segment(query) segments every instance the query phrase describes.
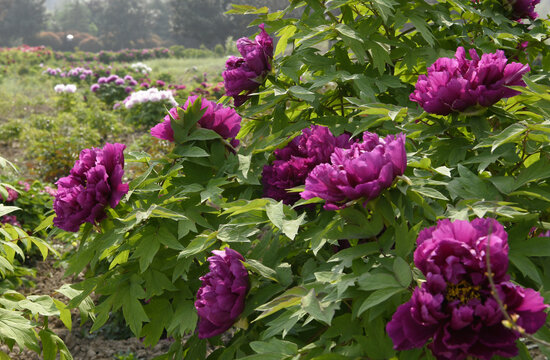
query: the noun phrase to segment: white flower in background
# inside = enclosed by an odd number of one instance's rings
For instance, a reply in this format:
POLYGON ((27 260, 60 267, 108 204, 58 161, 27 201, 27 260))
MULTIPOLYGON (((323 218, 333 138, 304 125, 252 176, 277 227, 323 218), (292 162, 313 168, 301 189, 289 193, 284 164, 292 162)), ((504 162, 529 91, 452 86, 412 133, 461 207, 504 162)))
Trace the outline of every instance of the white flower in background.
POLYGON ((151 72, 152 70, 150 67, 143 63, 142 62, 138 62, 138 63, 131 64, 131 66, 130 66, 133 71, 139 72, 143 74, 147 74, 151 72))
POLYGON ((57 93, 75 93, 77 89, 76 85, 72 84, 68 84, 66 85, 62 84, 58 84, 54 87, 54 91, 57 93))
POLYGON ((140 91, 134 92, 123 101, 124 105, 127 109, 130 109, 136 105, 141 103, 152 102, 168 101, 172 106, 177 106, 177 103, 174 98, 172 91, 168 90, 159 91, 158 89, 153 87, 149 89, 140 91))

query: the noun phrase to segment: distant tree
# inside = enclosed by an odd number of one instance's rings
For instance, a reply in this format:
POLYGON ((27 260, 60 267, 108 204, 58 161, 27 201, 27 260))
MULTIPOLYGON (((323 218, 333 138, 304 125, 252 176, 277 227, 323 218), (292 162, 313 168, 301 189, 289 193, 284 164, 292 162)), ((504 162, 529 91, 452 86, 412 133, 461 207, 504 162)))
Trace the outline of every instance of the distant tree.
POLYGON ((198 47, 202 44, 211 49, 217 44, 223 44, 228 36, 232 36, 238 38, 256 31, 257 30, 247 30, 247 26, 254 17, 223 14, 231 8, 231 4, 246 4, 256 6, 266 6, 272 10, 282 9, 288 4, 288 0, 171 0, 172 12, 172 35, 177 43, 190 47, 198 47))
POLYGON ((171 8, 170 3, 166 0, 151 0, 146 5, 150 20, 151 25, 150 32, 158 36, 165 44, 169 44, 172 40, 171 37, 172 31, 170 23, 171 15, 171 8))
POLYGON ((138 46, 138 41, 149 38, 151 34, 151 17, 149 12, 143 1, 137 0, 118 0, 114 1, 102 0, 90 0, 87 2, 91 17, 92 23, 96 25, 98 30, 98 36, 107 49, 116 50, 129 47, 134 47, 138 46))
POLYGON ((22 40, 23 42, 31 40, 40 31, 45 29, 46 15, 45 0, 0 0, 0 45, 11 45, 22 40))
POLYGON ((86 32, 90 32, 90 28, 92 24, 91 19, 91 12, 86 2, 79 0, 73 0, 67 2, 59 9, 55 11, 54 16, 55 22, 58 28, 57 30, 67 32, 71 31, 86 32))

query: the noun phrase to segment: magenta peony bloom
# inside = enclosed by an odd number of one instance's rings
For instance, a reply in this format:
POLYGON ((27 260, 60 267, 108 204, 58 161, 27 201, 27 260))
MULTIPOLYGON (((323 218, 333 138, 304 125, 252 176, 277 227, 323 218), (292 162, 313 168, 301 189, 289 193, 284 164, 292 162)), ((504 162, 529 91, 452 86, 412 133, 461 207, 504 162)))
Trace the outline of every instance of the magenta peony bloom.
POLYGON ((540 3, 540 0, 506 0, 511 4, 512 8, 512 19, 517 20, 524 18, 536 19, 538 17, 538 13, 535 10, 536 5, 540 3))
POLYGON ((242 262, 244 259, 241 254, 231 249, 227 248, 221 251, 213 251, 214 256, 208 257, 210 272, 200 278, 202 285, 198 291, 195 303, 199 318, 198 327, 198 337, 202 339, 212 337, 221 334, 230 328, 235 322, 243 311, 244 307, 245 298, 249 288, 248 277, 248 273, 242 262))
POLYGON ((19 182, 18 180, 18 184, 22 186, 23 186, 24 191, 28 192, 30 190, 31 186, 27 181, 20 180, 19 182))
POLYGON ((353 142, 346 133, 337 137, 333 136, 329 129, 323 126, 314 125, 309 128, 302 130, 302 134, 296 137, 284 148, 275 150, 275 161, 270 165, 264 166, 262 174, 262 180, 264 191, 264 196, 272 198, 276 200, 281 200, 286 204, 292 204, 300 199, 300 193, 290 193, 286 190, 294 187, 304 185, 308 174, 319 164, 330 162, 330 157, 335 148, 349 148, 353 142))
POLYGON ((21 227, 21 225, 20 223, 15 215, 7 215, 0 217, 0 223, 3 224, 10 224, 14 226, 21 227))
POLYGON ((226 62, 226 69, 222 74, 225 83, 226 95, 233 97, 235 106, 241 106, 248 98, 248 94, 256 90, 263 81, 268 72, 271 71, 271 61, 273 57, 273 39, 264 31, 264 24, 259 25, 261 32, 256 37, 254 41, 247 38, 240 38, 237 42, 237 47, 242 57, 238 57, 230 56, 226 62), (246 94, 241 95, 242 92, 246 92, 246 94))
POLYGON ((305 182, 305 191, 301 193, 301 198, 308 199, 319 197, 327 201, 323 208, 327 210, 343 209, 348 201, 363 198, 366 202, 375 198, 386 188, 390 187, 395 177, 404 173, 407 162, 405 148, 405 134, 389 135, 381 140, 376 133, 364 132, 362 143, 353 143, 349 149, 335 148, 330 158, 331 163, 326 163, 316 166, 308 175, 305 182))
POLYGON ((97 92, 99 90, 100 86, 98 83, 94 83, 96 84, 91 85, 90 90, 92 92, 97 92))
POLYGON ((0 193, 0 200, 3 201, 7 202, 11 202, 15 201, 18 197, 18 192, 14 189, 10 187, 6 186, 4 186, 5 190, 7 191, 8 195, 7 199, 4 200, 3 196, 0 193))
POLYGON ((486 254, 488 243, 490 251, 491 269, 497 291, 511 317, 517 319, 516 323, 528 333, 534 333, 545 323, 546 315, 544 311, 546 307, 540 294, 532 289, 526 289, 512 283, 506 273, 508 265, 508 251, 507 234, 501 224, 493 219, 476 219, 471 222, 442 220, 435 226, 422 230, 417 239, 418 247, 414 254, 415 264, 426 277, 426 282, 414 290, 411 300, 399 307, 386 328, 396 350, 404 350, 421 347, 432 338, 432 342, 428 346, 438 359, 464 359, 471 357, 489 360, 494 356, 513 357, 519 353, 514 341, 520 337, 519 333, 505 327, 501 322, 505 319, 492 293, 487 275, 486 254))
POLYGON ((69 176, 57 180, 58 190, 53 205, 56 215, 53 221, 55 226, 67 231, 75 232, 79 230, 80 225, 86 222, 94 224, 105 218, 105 207, 115 208, 123 196, 128 192, 129 186, 121 182, 124 172, 124 158, 123 151, 126 146, 118 143, 112 144, 107 143, 103 148, 83 149, 69 176))
MULTIPOLYGON (((201 127, 212 130, 219 134, 222 138, 227 139, 232 138, 231 143, 234 147, 238 145, 239 141, 234 139, 240 129, 241 117, 233 109, 224 107, 220 104, 205 99, 201 99, 201 109, 206 109, 206 111, 198 122, 201 127)), ((151 135, 160 139, 166 140, 174 142, 174 134, 171 125, 171 118, 179 119, 177 112, 177 108, 172 108, 169 115, 166 115, 163 122, 158 124, 151 129, 151 135)), ((185 111, 189 105, 194 103, 199 98, 196 96, 190 96, 182 107, 185 111)))
POLYGON ((494 53, 482 55, 481 60, 473 48, 469 52, 473 60, 466 60, 464 47, 458 47, 454 58, 439 58, 433 65, 428 68, 428 74, 419 76, 415 90, 410 96, 410 100, 419 103, 424 110, 430 113, 442 115, 447 115, 454 111, 461 112, 471 107, 478 105, 485 107, 491 106, 503 98, 515 96, 520 93, 505 86, 526 86, 521 76, 530 71, 530 66, 515 62, 508 63, 503 51, 499 50, 494 53))

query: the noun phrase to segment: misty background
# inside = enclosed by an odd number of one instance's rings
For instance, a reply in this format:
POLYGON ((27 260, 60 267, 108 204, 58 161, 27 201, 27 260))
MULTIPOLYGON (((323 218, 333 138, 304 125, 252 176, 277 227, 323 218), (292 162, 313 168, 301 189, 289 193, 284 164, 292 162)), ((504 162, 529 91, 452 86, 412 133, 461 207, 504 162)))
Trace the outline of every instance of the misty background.
POLYGON ((245 4, 259 7, 266 6, 272 11, 284 9, 288 4, 288 0, 0 0, 0 46, 17 46, 22 44, 51 46, 54 50, 73 50, 77 48, 82 51, 119 50, 125 48, 143 48, 166 47, 174 45, 197 48, 204 47, 212 49, 217 45, 224 46, 228 39, 233 43, 233 39, 253 34, 258 28, 247 28, 248 24, 254 19, 254 15, 244 16, 224 13, 231 8, 231 4, 245 4), (72 40, 67 39, 68 34, 72 34, 72 40))
MULTIPOLYGON (((289 4, 288 0, 0 0, 0 46, 37 45, 45 45, 57 50, 67 51, 77 49, 82 51, 119 50, 125 48, 144 48, 165 47, 177 45, 194 48, 204 47, 211 49, 223 47, 225 52, 229 44, 234 44, 234 39, 257 32, 257 28, 247 28, 248 24, 254 19, 253 15, 245 16, 241 15, 225 14, 232 4, 251 5, 258 7, 266 6, 272 11, 281 10, 289 4), (71 40, 66 39, 69 33, 73 36, 71 40)), ((550 0, 542 0, 536 9, 543 18, 550 14, 550 0)))

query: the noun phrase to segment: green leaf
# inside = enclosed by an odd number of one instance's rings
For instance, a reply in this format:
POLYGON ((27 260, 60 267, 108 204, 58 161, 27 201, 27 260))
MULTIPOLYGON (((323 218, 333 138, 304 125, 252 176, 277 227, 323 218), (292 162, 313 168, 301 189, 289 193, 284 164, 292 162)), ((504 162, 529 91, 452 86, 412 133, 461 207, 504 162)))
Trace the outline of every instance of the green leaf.
POLYGON ((422 18, 419 16, 409 16, 410 21, 412 22, 415 27, 420 33, 423 38, 427 41, 430 46, 434 46, 435 42, 435 39, 429 28, 428 28, 426 20, 422 18))
POLYGON ((278 33, 279 37, 276 48, 273 56, 277 56, 279 54, 283 54, 286 49, 288 43, 288 39, 296 32, 296 26, 292 25, 288 25, 280 29, 278 33))
POLYGON ((332 318, 334 314, 334 310, 329 311, 325 308, 323 308, 315 293, 315 289, 311 289, 307 295, 303 297, 301 301, 302 309, 312 316, 312 317, 317 320, 325 323, 330 326, 332 318))
POLYGON ((440 192, 432 188, 426 187, 411 187, 410 190, 418 193, 421 195, 432 198, 444 200, 448 200, 449 199, 440 192))
POLYGON ((285 217, 284 211, 284 207, 282 201, 275 203, 268 203, 265 207, 266 213, 269 219, 278 229, 282 229, 283 225, 283 221, 285 217))
POLYGON ((350 27, 343 23, 339 23, 335 28, 338 33, 344 36, 355 40, 363 44, 363 40, 359 33, 358 33, 350 27))
POLYGON ((19 302, 18 304, 21 308, 29 310, 34 315, 50 316, 54 316, 59 315, 59 311, 54 303, 52 298, 46 295, 36 296, 38 295, 29 295, 26 299, 19 302))
POLYGON ((257 317, 253 322, 257 321, 274 313, 282 309, 294 306, 300 305, 302 297, 307 295, 307 290, 302 287, 295 287, 286 291, 281 295, 263 305, 262 305, 255 309, 263 313, 257 317))
POLYGON ((166 329, 169 335, 183 336, 194 331, 198 318, 197 312, 193 301, 189 300, 187 301, 179 301, 175 302, 175 308, 172 320, 168 327, 166 329))
POLYGON ((380 289, 375 291, 366 298, 359 308, 357 315, 358 317, 365 311, 387 300, 393 296, 404 291, 404 288, 393 289, 395 288, 388 288, 384 289, 380 289))
POLYGON ((146 314, 151 320, 150 322, 144 325, 141 336, 145 337, 143 342, 145 346, 155 346, 158 342, 165 328, 169 326, 173 318, 172 306, 168 300, 163 298, 154 298, 145 307, 146 314))
POLYGON ((126 322, 133 333, 136 337, 140 337, 143 322, 149 322, 149 318, 145 312, 142 305, 138 299, 144 299, 145 293, 140 284, 137 275, 133 275, 128 285, 122 288, 121 288, 119 292, 123 299, 122 304, 123 315, 126 322))
POLYGON ((149 267, 153 260, 160 247, 160 242, 158 237, 156 234, 148 232, 144 232, 146 235, 141 238, 139 243, 136 248, 132 256, 133 259, 139 259, 139 264, 140 272, 142 273, 149 267))
POLYGON ((520 241, 512 241, 510 244, 510 253, 520 254, 526 256, 541 257, 550 256, 550 238, 544 237, 533 237, 533 238, 520 241))
POLYGON ((296 85, 289 87, 288 91, 293 95, 299 99, 304 100, 308 102, 313 102, 315 99, 315 93, 301 86, 296 85))
POLYGON ((43 360, 55 360, 57 352, 57 347, 55 342, 52 336, 53 333, 49 330, 41 330, 39 333, 42 345, 42 352, 43 360))
POLYGON ((251 269, 255 272, 264 277, 273 281, 277 281, 276 276, 276 272, 272 269, 262 264, 258 261, 253 259, 247 259, 247 261, 243 263, 246 267, 251 269))
POLYGON ((296 354, 298 350, 298 345, 292 342, 285 341, 273 338, 268 341, 254 341, 249 344, 253 351, 259 354, 265 354, 267 353, 278 354, 286 356, 292 356, 296 354))
POLYGON ((404 287, 408 287, 412 280, 412 274, 411 269, 408 263, 400 257, 395 257, 393 264, 393 270, 396 277, 400 285, 404 287))
POLYGON ((28 348, 39 353, 40 349, 37 342, 37 336, 30 321, 23 317, 17 312, 0 308, 0 337, 13 340, 17 343, 20 349, 28 348))
POLYGON ((534 181, 546 179, 550 177, 550 159, 542 158, 527 168, 521 171, 519 175, 516 180, 515 186, 513 190, 517 189, 527 183, 534 181))
POLYGON ((382 289, 393 288, 402 288, 403 286, 397 281, 396 277, 391 274, 387 273, 370 273, 368 272, 361 275, 358 279, 358 285, 361 290, 369 291, 382 289))
POLYGON ((521 254, 518 254, 512 251, 509 255, 509 259, 512 264, 525 276, 530 278, 539 284, 542 282, 542 281, 536 266, 529 258, 521 254))
POLYGON ((501 145, 512 141, 528 130, 523 124, 519 123, 514 123, 505 129, 496 136, 495 137, 491 137, 492 141, 492 145, 491 152, 492 152, 501 145))
POLYGON ((380 249, 377 243, 373 242, 362 244, 346 249, 340 251, 329 259, 328 262, 342 262, 343 266, 350 267, 353 260, 361 257, 370 255, 378 253, 380 249))
POLYGON ((59 317, 60 319, 70 332, 72 328, 72 316, 69 308, 62 302, 54 298, 53 301, 60 314, 59 317))
POLYGON ((0 217, 1 217, 15 211, 20 210, 22 210, 18 207, 12 206, 6 206, 2 204, 0 204, 0 217))
POLYGON ((259 233, 260 229, 256 227, 251 227, 251 224, 225 224, 220 227, 217 234, 218 239, 224 242, 230 243, 231 242, 250 242, 250 237, 259 233))
POLYGON ((297 219, 291 220, 284 220, 282 230, 285 235, 292 240, 294 239, 298 232, 300 225, 302 225, 306 214, 302 213, 297 219))

